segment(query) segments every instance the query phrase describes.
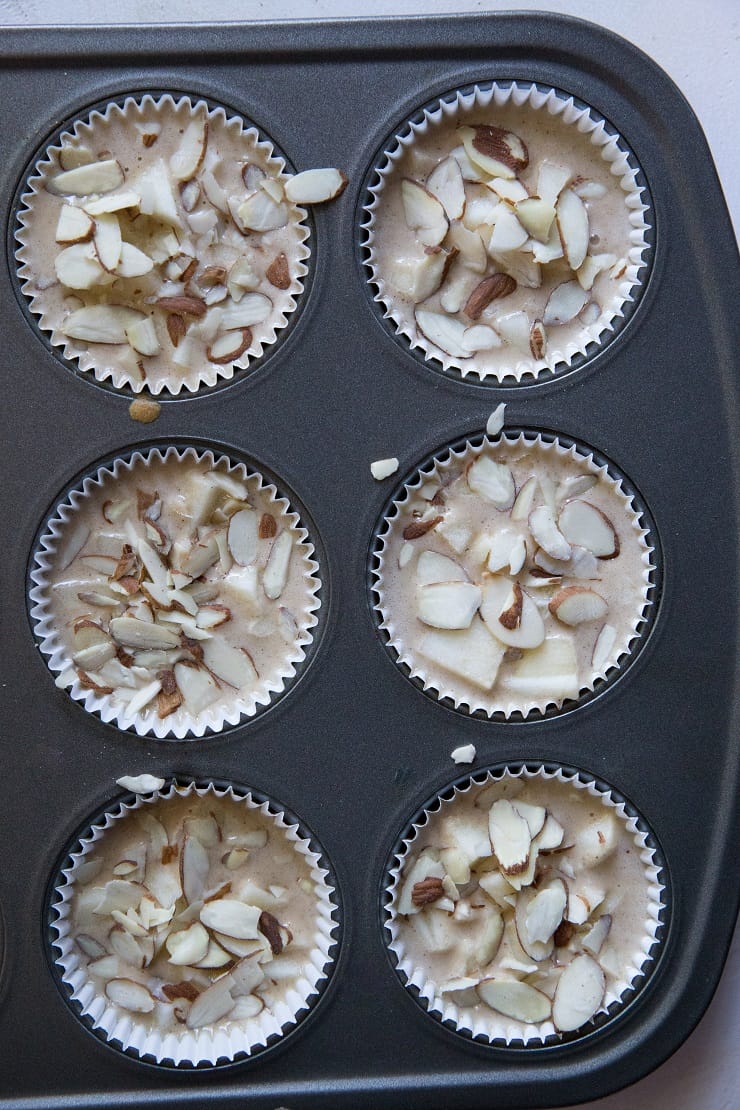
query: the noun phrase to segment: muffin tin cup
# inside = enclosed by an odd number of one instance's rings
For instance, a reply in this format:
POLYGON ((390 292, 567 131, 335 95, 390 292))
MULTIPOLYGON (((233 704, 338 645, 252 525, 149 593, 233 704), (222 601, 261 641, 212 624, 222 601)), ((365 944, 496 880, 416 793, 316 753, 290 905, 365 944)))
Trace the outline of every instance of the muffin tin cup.
POLYGON ((322 994, 331 976, 337 953, 338 903, 333 880, 322 855, 300 824, 289 817, 271 801, 237 787, 174 782, 158 791, 127 796, 91 824, 72 848, 51 891, 49 903, 49 923, 52 935, 53 970, 67 1003, 88 1028, 120 1050, 148 1062, 177 1067, 211 1066, 242 1060, 276 1044, 303 1019, 322 994), (316 910, 310 951, 303 962, 302 973, 273 1011, 265 1007, 256 1017, 191 1030, 184 1026, 178 1031, 166 1033, 147 1027, 129 1012, 110 1002, 103 994, 101 987, 87 972, 75 942, 71 912, 80 869, 118 821, 161 800, 194 794, 200 797, 227 798, 270 819, 293 849, 305 859, 315 884, 316 910))
POLYGON ((559 89, 532 83, 492 81, 454 90, 420 109, 392 137, 377 160, 369 184, 370 198, 365 205, 362 222, 364 258, 375 293, 374 299, 383 317, 416 357, 464 380, 495 386, 513 382, 527 384, 583 364, 606 346, 631 314, 641 294, 646 278, 645 268, 651 227, 639 165, 622 137, 592 108, 559 89), (434 138, 436 128, 458 118, 460 122, 496 122, 496 111, 509 104, 562 121, 604 160, 617 188, 622 191, 630 229, 623 256, 627 268, 596 319, 579 327, 578 334, 557 345, 558 329, 550 329, 545 357, 537 358, 512 347, 511 362, 500 368, 486 368, 476 355, 464 360, 438 348, 416 326, 413 305, 402 302, 388 282, 378 250, 376 233, 388 190, 396 183, 398 162, 414 147, 434 138))
POLYGON ((568 1042, 585 1037, 620 1016, 650 976, 660 956, 660 945, 666 929, 666 881, 653 836, 643 818, 608 787, 584 772, 560 767, 548 769, 542 766, 509 764, 505 766, 478 770, 439 792, 414 819, 391 854, 387 883, 383 891, 385 936, 391 961, 401 981, 423 1008, 448 1029, 482 1044, 532 1049, 568 1042), (621 978, 608 984, 602 1005, 593 1017, 573 1033, 558 1034, 551 1020, 533 1025, 518 1022, 482 1005, 475 1009, 458 1004, 440 991, 439 986, 421 967, 416 966, 407 949, 397 909, 397 901, 403 870, 421 832, 460 797, 479 787, 506 779, 554 781, 588 794, 614 813, 630 835, 644 868, 648 907, 641 934, 635 938, 634 949, 621 978))
POLYGON ((135 451, 93 471, 56 506, 39 536, 31 567, 29 598, 30 614, 39 646, 58 685, 66 689, 72 698, 109 725, 162 740, 193 740, 232 727, 261 713, 288 689, 297 673, 303 669, 315 643, 315 630, 319 620, 321 579, 310 534, 285 494, 265 479, 258 469, 214 451, 164 445, 144 451, 135 451), (291 563, 301 560, 306 596, 296 618, 296 641, 286 647, 285 658, 249 692, 221 697, 195 716, 182 707, 161 720, 151 704, 142 712, 130 714, 125 703, 81 684, 69 647, 60 635, 50 598, 55 560, 66 541, 73 540, 77 513, 94 499, 99 500, 125 476, 145 471, 153 464, 165 464, 173 459, 217 469, 243 481, 269 503, 283 525, 294 534, 295 545, 291 563))
MULTIPOLYGON (((527 429, 519 432, 512 430, 495 437, 472 438, 439 451, 407 478, 393 496, 374 537, 370 555, 371 597, 374 613, 388 649, 406 675, 426 693, 461 712, 506 720, 538 717, 575 708, 596 691, 615 681, 629 664, 641 646, 649 628, 649 618, 656 603, 657 541, 653 531, 645 527, 646 511, 637 508, 629 484, 610 462, 598 459, 593 450, 562 436, 527 429), (446 477, 454 470, 461 471, 489 448, 512 449, 523 443, 531 444, 546 463, 548 456, 565 461, 578 460, 585 473, 594 475, 604 482, 621 510, 616 530, 628 526, 641 548, 642 580, 635 609, 622 636, 617 638, 604 665, 583 682, 577 699, 529 698, 523 700, 497 693, 495 683, 490 693, 473 689, 471 684, 462 692, 454 676, 439 666, 432 666, 404 637, 390 600, 387 579, 399 572, 389 565, 389 559, 397 555, 398 532, 404 512, 425 484, 438 482, 444 487, 446 477)), ((492 506, 492 517, 499 516, 492 506)))
MULTIPOLYGON (((251 159, 283 185, 287 179, 285 160, 276 152, 271 141, 225 107, 183 95, 138 93, 98 106, 70 121, 34 159, 20 196, 15 233, 17 274, 22 295, 27 299, 32 322, 47 337, 56 356, 77 366, 100 384, 109 383, 114 389, 168 396, 191 393, 229 381, 268 353, 282 332, 287 328, 303 294, 310 253, 308 217, 305 208, 289 204, 289 220, 286 233, 290 280, 285 290, 270 284, 266 287, 274 307, 266 322, 252 327, 252 341, 247 351, 232 362, 218 364, 202 359, 200 366, 179 368, 150 382, 142 371, 124 366, 116 352, 129 349, 127 344, 111 348, 101 344, 86 345, 65 335, 61 329, 64 319, 81 298, 74 290, 63 291, 49 263, 52 249, 61 250, 54 242, 52 218, 63 197, 54 202, 45 188, 50 176, 60 170, 59 155, 65 139, 79 140, 94 148, 107 147, 117 128, 128 126, 132 141, 139 138, 136 127, 150 122, 182 131, 193 118, 205 113, 209 135, 240 149, 245 163, 251 159), (48 241, 39 240, 38 226, 45 216, 48 241)), ((151 148, 152 154, 147 166, 158 162, 156 141, 151 148)), ((198 238, 184 229, 180 231, 186 240, 198 238)), ((117 154, 113 140, 111 154, 117 154)))

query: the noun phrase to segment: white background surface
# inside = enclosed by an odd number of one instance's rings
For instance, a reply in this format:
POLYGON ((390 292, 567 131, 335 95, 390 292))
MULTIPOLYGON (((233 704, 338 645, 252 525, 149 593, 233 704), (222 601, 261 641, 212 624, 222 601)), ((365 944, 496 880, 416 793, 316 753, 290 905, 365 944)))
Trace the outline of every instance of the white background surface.
MULTIPOLYGON (((736 227, 740 230, 740 165, 738 73, 740 69, 740 4, 733 0, 542 0, 541 4, 490 0, 359 0, 176 0, 39 0, 0 0, 0 25, 41 25, 175 22, 202 21, 288 19, 477 12, 500 10, 547 10, 579 16, 605 26, 627 38, 651 55, 672 77, 692 105, 706 133, 736 227)), ((715 999, 698 1028, 673 1058, 647 1078, 627 1090, 588 1105, 601 1110, 735 1110, 740 1104, 740 1064, 737 1057, 740 1031, 740 944, 737 937, 715 999)))

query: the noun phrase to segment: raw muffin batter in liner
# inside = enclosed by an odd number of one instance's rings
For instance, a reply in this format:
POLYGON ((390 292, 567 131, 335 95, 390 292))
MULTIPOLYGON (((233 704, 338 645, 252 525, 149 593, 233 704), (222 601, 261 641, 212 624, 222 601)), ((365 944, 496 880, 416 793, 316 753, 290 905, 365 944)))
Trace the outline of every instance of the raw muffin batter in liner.
POLYGON ((17 257, 22 288, 41 327, 67 359, 118 388, 176 393, 214 384, 260 357, 285 327, 302 290, 309 250, 305 209, 287 201, 285 165, 268 140, 220 107, 210 108, 205 102, 148 95, 111 104, 74 123, 41 157, 30 177, 19 214, 17 257))
POLYGON ((492 84, 454 93, 435 103, 397 135, 378 165, 364 227, 366 251, 377 300, 397 329, 425 358, 440 361, 444 369, 486 381, 539 376, 545 369, 561 370, 609 339, 639 291, 648 224, 634 160, 595 114, 552 88, 492 84))
POLYGON ((81 840, 55 893, 57 967, 72 999, 97 1030, 119 1047, 164 1062, 203 1064, 253 1053, 287 1032, 315 1002, 333 962, 336 903, 327 873, 302 831, 272 806, 234 788, 190 784, 126 801, 95 822, 81 840))
POLYGON ((285 496, 244 464, 207 452, 172 447, 132 455, 101 468, 59 505, 39 543, 32 572, 31 611, 43 651, 59 685, 105 721, 161 738, 196 738, 253 715, 279 695, 305 657, 320 606, 318 568, 307 530, 285 496))
POLYGON ((453 797, 436 799, 413 826, 396 856, 386 911, 391 950, 404 983, 416 989, 434 1017, 454 1023, 456 1029, 493 1042, 537 1044, 556 1035, 570 1037, 592 1030, 594 1021, 639 983, 653 960, 663 905, 662 888, 653 853, 635 819, 607 792, 564 771, 539 769, 483 773, 455 788, 453 797))
POLYGON ((623 664, 634 645, 648 608, 653 568, 648 534, 623 483, 582 449, 528 432, 455 448, 437 457, 408 481, 388 511, 376 542, 374 573, 378 612, 395 656, 424 687, 464 710, 509 715, 567 705, 623 664))

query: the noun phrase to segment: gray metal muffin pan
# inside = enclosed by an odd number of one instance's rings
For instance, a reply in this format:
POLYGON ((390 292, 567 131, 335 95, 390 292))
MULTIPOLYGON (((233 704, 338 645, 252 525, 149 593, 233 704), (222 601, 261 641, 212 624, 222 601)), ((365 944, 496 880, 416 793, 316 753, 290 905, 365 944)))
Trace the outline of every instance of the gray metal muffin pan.
POLYGON ((667 77, 639 51, 606 31, 565 17, 517 14, 399 21, 138 29, 6 31, 0 50, 0 202, 8 247, 3 273, 4 558, 0 562, 5 645, 2 697, 3 828, 5 855, 0 891, 6 946, 0 973, 1 1107, 187 1106, 330 1107, 458 1108, 556 1105, 598 1097, 639 1078, 678 1047, 704 1012, 719 979, 737 910, 738 653, 737 524, 740 475, 737 416, 738 258, 726 209, 705 140, 687 104, 667 77), (225 387, 167 403, 152 429, 130 422, 127 397, 102 389, 60 362, 26 318, 12 275, 13 198, 33 153, 60 124, 97 101, 146 88, 202 94, 241 112, 272 137, 294 166, 341 165, 351 182, 342 199, 314 212, 314 274, 300 315, 272 355, 225 387), (567 91, 601 111, 634 149, 652 193, 656 230, 652 272, 638 308, 612 344, 581 368, 516 390, 465 384, 433 372, 388 335, 374 311, 361 263, 359 228, 365 177, 385 137, 418 107, 452 88, 495 78, 539 81, 567 91), (199 441, 249 456, 280 476, 307 506, 325 550, 326 626, 316 656, 290 694, 256 720, 195 745, 163 744, 119 732, 87 714, 55 686, 31 635, 26 602, 27 569, 34 536, 61 491, 101 458, 155 441, 199 441), (370 460, 398 454, 404 474, 444 443, 480 433, 493 406, 505 398, 509 423, 559 431, 592 444, 628 475, 650 508, 663 552, 663 584, 656 622, 640 655, 619 682, 573 712, 519 723, 470 719, 424 697, 408 682, 379 642, 367 592, 369 539, 390 491, 369 477, 370 460), (336 871, 344 908, 342 945, 332 982, 308 1019, 277 1046, 251 1060, 224 1069, 182 1072, 150 1066, 101 1043, 69 1012, 49 969, 44 911, 47 884, 64 848, 89 816, 118 794, 117 776, 142 771, 243 782, 296 812, 318 837, 336 871), (398 982, 383 945, 380 904, 384 865, 398 835, 426 799, 457 777, 449 752, 471 741, 478 749, 477 767, 521 760, 572 765, 606 781, 641 811, 661 848, 670 884, 670 917, 659 962, 647 985, 619 1018, 570 1043, 515 1051, 475 1044, 432 1022, 398 982))

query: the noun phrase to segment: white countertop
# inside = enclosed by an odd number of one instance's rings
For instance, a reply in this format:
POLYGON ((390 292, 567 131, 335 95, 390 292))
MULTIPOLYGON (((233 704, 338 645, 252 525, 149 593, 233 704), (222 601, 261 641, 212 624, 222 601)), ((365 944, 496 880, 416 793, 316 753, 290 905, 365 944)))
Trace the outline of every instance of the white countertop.
MULTIPOLYGON (((170 0, 0 0, 0 24, 25 26, 261 20, 479 12, 499 10, 544 10, 570 14, 599 23, 631 40, 651 56, 668 72, 687 98, 701 122, 714 157, 736 229, 740 229, 740 146, 738 139, 740 48, 740 4, 731 0, 607 0, 545 0, 541 3, 486 0, 375 0, 372 4, 358 0, 212 0, 179 0, 174 6, 170 0)), ((740 936, 738 932, 716 996, 698 1028, 674 1056, 651 1075, 627 1090, 586 1105, 598 1110, 735 1110, 740 1088, 740 1063, 737 1049, 740 1026, 740 936)))

